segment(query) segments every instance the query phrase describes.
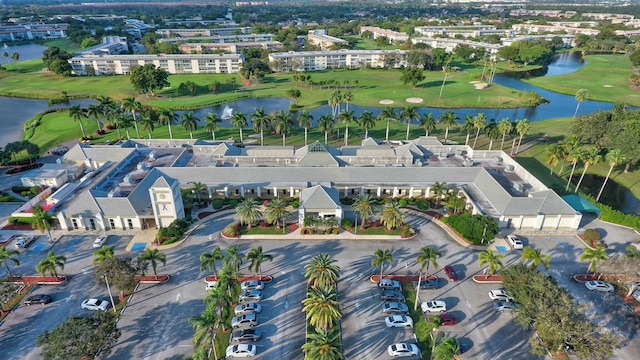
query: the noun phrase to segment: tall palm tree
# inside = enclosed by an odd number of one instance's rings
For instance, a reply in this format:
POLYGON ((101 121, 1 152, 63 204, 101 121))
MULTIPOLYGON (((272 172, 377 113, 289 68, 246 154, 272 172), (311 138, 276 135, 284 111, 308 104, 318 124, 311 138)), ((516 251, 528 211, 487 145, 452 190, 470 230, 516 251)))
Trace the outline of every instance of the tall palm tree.
POLYGON ((322 115, 318 120, 318 124, 319 128, 324 134, 324 141, 326 145, 328 141, 328 133, 333 130, 334 120, 330 115, 326 114, 328 115, 322 115))
POLYGON ((518 132, 519 137, 518 144, 515 153, 518 154, 521 143, 523 136, 527 134, 531 129, 531 125, 529 121, 526 119, 521 119, 523 120, 516 121, 516 125, 515 126, 517 134, 518 132))
POLYGON ((287 145, 286 144, 286 134, 290 132, 291 128, 292 121, 291 117, 291 113, 285 113, 282 109, 273 115, 273 121, 275 133, 282 136, 283 146, 287 145))
POLYGON ((273 255, 267 254, 263 252, 262 246, 258 246, 255 248, 251 248, 247 254, 246 259, 250 263, 248 268, 251 272, 254 268, 258 274, 260 279, 262 278, 261 266, 264 260, 273 261, 273 255))
POLYGON ((476 130, 474 141, 472 148, 475 149, 477 140, 480 132, 481 131, 486 128, 487 124, 487 118, 485 114, 483 113, 478 113, 474 118, 473 123, 474 127, 476 130))
POLYGON ((389 139, 390 121, 392 120, 396 120, 400 117, 398 115, 392 107, 386 106, 381 112, 378 117, 379 120, 386 120, 387 122, 385 136, 385 140, 388 144, 389 139))
POLYGON ((565 190, 566 191, 568 191, 574 172, 578 162, 582 160, 584 156, 585 150, 582 146, 579 146, 572 149, 571 150, 567 158, 571 161, 572 167, 570 174, 568 178, 567 183, 565 190))
POLYGON ((577 193, 584 177, 584 176, 590 165, 598 163, 602 160, 602 156, 599 153, 599 149, 593 147, 589 147, 585 149, 583 155, 582 160, 584 164, 583 170, 580 178, 577 184, 574 192, 577 193))
POLYGON ((590 262, 588 267, 587 272, 595 272, 597 265, 600 261, 608 259, 608 255, 604 247, 599 245, 594 248, 585 248, 579 258, 579 261, 584 262, 590 262))
POLYGON ((239 129, 240 138, 240 142, 243 143, 243 130, 247 125, 247 121, 246 116, 244 113, 240 112, 235 112, 232 117, 231 121, 234 127, 238 129, 239 129))
POLYGON ((329 330, 342 318, 342 313, 340 309, 340 303, 337 299, 337 289, 334 287, 329 288, 323 287, 312 287, 309 290, 306 298, 302 300, 302 312, 306 312, 306 318, 310 325, 318 329, 329 330))
POLYGON ((451 62, 453 58, 453 56, 449 56, 446 61, 444 65, 442 66, 442 70, 444 74, 443 80, 440 91, 439 95, 440 99, 442 96, 443 90, 448 76, 451 70, 450 65, 451 62))
POLYGON ((80 126, 83 138, 86 138, 86 135, 82 121, 82 119, 85 115, 85 110, 83 109, 78 105, 75 105, 70 107, 68 111, 69 115, 73 120, 78 122, 80 126))
POLYGON ((435 130, 438 122, 436 118, 435 119, 432 113, 428 113, 428 114, 423 115, 420 120, 419 125, 421 128, 425 130, 425 136, 429 137, 429 132, 435 130))
POLYGON ((121 135, 120 128, 124 128, 127 136, 127 140, 131 138, 129 134, 128 128, 130 127, 133 122, 133 120, 130 114, 123 112, 121 112, 115 119, 115 124, 117 128, 118 132, 118 136, 120 139, 121 135))
POLYGON ((308 143, 308 129, 313 126, 312 125, 313 116, 309 111, 305 110, 303 110, 298 117, 298 124, 299 126, 304 128, 305 136, 305 147, 308 143))
POLYGON ((36 266, 36 271, 40 274, 44 276, 47 272, 52 276, 58 279, 58 274, 57 269, 64 270, 64 265, 66 261, 66 257, 62 256, 56 256, 53 251, 49 251, 46 259, 41 260, 36 266))
POLYGON ((10 278, 14 278, 8 265, 9 261, 14 263, 17 266, 21 265, 20 264, 19 260, 14 257, 19 256, 20 252, 16 250, 8 250, 5 246, 1 246, 0 249, 0 263, 4 263, 5 266, 7 270, 7 272, 10 278))
POLYGON ((365 130, 365 138, 368 138, 368 131, 376 126, 377 120, 370 111, 364 111, 360 116, 358 119, 358 122, 361 128, 365 130))
POLYGON ((239 219, 240 224, 246 224, 249 230, 251 229, 253 224, 257 221, 262 217, 262 213, 260 211, 258 202, 252 198, 247 198, 238 204, 235 209, 236 215, 239 219))
POLYGON ((497 126, 500 133, 502 135, 501 142, 500 150, 503 150, 504 142, 505 138, 507 134, 511 133, 512 129, 512 124, 509 118, 503 118, 503 119, 499 121, 497 126))
POLYGON ((240 270, 241 267, 244 262, 243 260, 244 256, 239 250, 239 246, 235 245, 225 249, 225 259, 228 263, 231 269, 236 272, 240 270))
POLYGON ((140 125, 142 129, 143 130, 148 132, 148 138, 152 140, 152 134, 150 134, 154 131, 155 127, 155 123, 150 113, 148 112, 142 112, 141 115, 140 125))
POLYGON ((316 288, 325 288, 334 287, 338 280, 340 272, 340 267, 334 263, 338 262, 330 254, 322 253, 315 256, 304 266, 305 272, 304 276, 307 280, 309 285, 316 288))
POLYGON ((434 194, 436 198, 436 207, 438 207, 439 206, 442 195, 446 194, 449 190, 448 186, 446 182, 438 182, 436 181, 434 185, 431 188, 431 190, 434 194))
POLYGON ((540 249, 534 249, 526 245, 523 249, 522 255, 520 261, 528 260, 532 262, 532 267, 536 269, 539 265, 543 265, 544 268, 548 270, 550 265, 551 259, 550 255, 542 254, 540 249))
POLYGON ((212 136, 212 140, 214 141, 216 140, 215 131, 221 128, 220 127, 219 123, 222 121, 216 116, 218 115, 210 112, 205 115, 205 116, 203 120, 205 121, 205 131, 210 132, 211 132, 212 136))
POLYGON ((466 133, 465 145, 469 145, 468 144, 471 132, 475 129, 474 121, 475 123, 475 117, 471 115, 467 115, 463 120, 462 130, 466 132, 466 133))
POLYGON ((571 155, 575 149, 582 146, 580 138, 576 135, 571 135, 567 137, 561 144, 562 150, 561 167, 558 173, 559 176, 563 176, 562 175, 564 167, 566 161, 570 161, 571 155))
MULTIPOLYGON (((416 261, 420 268, 418 283, 419 285, 422 279, 422 274, 426 267, 426 274, 430 273, 429 272, 429 267, 431 264, 436 268, 438 267, 437 258, 441 257, 441 252, 432 247, 421 247, 419 251, 416 261)), ((418 295, 419 291, 416 291, 416 298, 414 304, 414 310, 416 310, 418 305, 418 295)))
POLYGON ((451 337, 447 337, 442 339, 442 340, 438 345, 433 348, 432 360, 456 360, 460 359, 461 349, 460 345, 457 339, 451 337))
POLYGON ((88 118, 93 117, 96 121, 98 130, 100 131, 101 129, 101 125, 99 119, 100 116, 103 115, 104 111, 104 107, 102 105, 98 104, 93 104, 88 106, 86 110, 86 117, 88 118))
POLYGON ((353 97, 353 93, 349 91, 347 91, 342 94, 342 99, 346 104, 346 110, 349 111, 349 105, 351 101, 352 103, 353 97))
POLYGON ((339 111, 341 100, 342 102, 342 96, 339 90, 330 94, 330 95, 328 99, 328 103, 332 110, 332 115, 333 119, 335 119, 339 111))
POLYGON ((578 90, 577 91, 575 97, 577 104, 573 117, 575 119, 581 103, 587 99, 588 95, 588 90, 583 88, 582 88, 578 90))
POLYGON ((208 189, 206 185, 200 182, 192 182, 192 186, 191 190, 198 200, 198 205, 201 205, 202 201, 201 200, 201 195, 207 195, 208 193, 208 189))
POLYGON ((138 121, 136 115, 137 112, 141 110, 142 106, 141 102, 136 101, 134 97, 126 97, 128 98, 124 98, 121 107, 127 111, 131 112, 133 119, 133 121, 137 136, 137 138, 140 138, 140 136, 138 128, 138 121))
POLYGON ((380 219, 381 223, 385 225, 388 230, 391 230, 404 224, 404 214, 398 202, 396 201, 387 201, 383 206, 381 212, 380 219))
POLYGON ((215 346, 215 335, 218 329, 219 318, 214 308, 207 307, 204 312, 199 315, 193 316, 188 319, 188 321, 193 327, 195 331, 193 338, 194 345, 198 348, 206 347, 210 343, 214 353, 214 358, 218 359, 215 346))
POLYGON ((370 264, 375 267, 379 266, 381 270, 380 279, 382 279, 383 275, 384 268, 385 262, 392 266, 394 262, 392 254, 389 249, 378 249, 373 253, 373 258, 370 264))
POLYGON ((487 249, 486 251, 479 253, 478 257, 479 259, 479 263, 480 267, 487 266, 488 272, 488 276, 494 275, 497 270, 504 267, 501 259, 505 256, 504 255, 495 253, 492 249, 487 249))
POLYGON ((200 258, 200 272, 206 269, 209 270, 213 269, 214 274, 217 274, 218 272, 216 265, 216 261, 224 258, 222 251, 217 245, 210 254, 206 252, 201 254, 199 260, 200 258))
POLYGON ((345 126, 344 145, 348 147, 349 126, 350 123, 355 120, 354 112, 353 111, 343 110, 338 115, 338 121, 345 124, 345 126))
POLYGON ((374 203, 371 195, 367 194, 362 194, 357 197, 353 203, 352 207, 360 216, 362 221, 361 228, 363 230, 365 229, 365 225, 367 220, 376 212, 376 207, 374 203))
POLYGON ((613 149, 606 154, 605 158, 608 163, 610 167, 607 174, 602 186, 600 189, 596 198, 596 201, 599 201, 604 189, 613 170, 616 165, 622 163, 626 161, 626 156, 621 150, 617 149, 613 149))
POLYGON ((328 330, 320 329, 315 329, 315 331, 310 331, 307 335, 307 342, 302 345, 302 349, 305 354, 305 359, 310 360, 340 360, 344 359, 341 349, 341 344, 340 333, 337 326, 328 330))
POLYGON ((283 230, 286 226, 286 221, 291 213, 287 210, 288 204, 284 199, 277 198, 269 201, 269 202, 265 207, 265 213, 266 221, 271 224, 275 223, 277 228, 279 228, 279 222, 281 219, 283 230))
POLYGON ((420 118, 420 116, 416 108, 411 106, 407 106, 401 111, 400 116, 407 124, 406 139, 408 142, 410 130, 410 127, 412 123, 420 118))
POLYGON ((488 151, 492 150, 493 145, 494 141, 498 139, 500 137, 500 133, 498 129, 496 121, 492 118, 487 125, 485 129, 487 136, 488 137, 490 141, 488 151))
POLYGON ((139 256, 139 260, 144 263, 149 263, 151 266, 155 277, 157 280, 157 271, 158 263, 162 263, 163 266, 166 265, 166 254, 162 253, 157 249, 146 249, 144 253, 139 256))
POLYGON ((457 124, 457 120, 459 119, 453 111, 445 111, 440 117, 439 121, 444 127, 445 125, 445 133, 444 142, 446 145, 448 139, 449 129, 457 124))
POLYGON ((172 126, 171 128, 172 123, 176 123, 178 121, 179 115, 172 110, 174 109, 162 108, 158 110, 158 122, 162 125, 167 125, 169 133, 170 139, 173 139, 172 130, 172 126))
POLYGON ((49 242, 53 241, 51 234, 51 230, 56 221, 56 217, 51 214, 46 210, 39 205, 37 205, 32 208, 33 218, 33 223, 32 225, 34 229, 38 229, 42 234, 46 231, 48 236, 49 242))
POLYGON ((250 117, 252 122, 254 132, 260 131, 261 146, 264 146, 263 138, 264 130, 271 122, 271 118, 265 113, 263 108, 262 107, 255 109, 254 113, 250 117))
POLYGON ((561 144, 552 144, 548 146, 547 147, 547 152, 548 156, 547 158, 546 165, 550 167, 550 175, 553 175, 553 170, 563 156, 563 148, 561 144))
POLYGON ((193 139, 193 131, 197 129, 198 127, 198 123, 199 119, 193 115, 193 111, 188 111, 190 112, 184 113, 182 114, 182 118, 181 125, 183 129, 189 131, 190 137, 190 139, 193 139))
POLYGON ((109 246, 103 245, 102 247, 95 251, 93 253, 94 256, 93 265, 96 265, 108 259, 114 258, 115 254, 115 246, 109 246))

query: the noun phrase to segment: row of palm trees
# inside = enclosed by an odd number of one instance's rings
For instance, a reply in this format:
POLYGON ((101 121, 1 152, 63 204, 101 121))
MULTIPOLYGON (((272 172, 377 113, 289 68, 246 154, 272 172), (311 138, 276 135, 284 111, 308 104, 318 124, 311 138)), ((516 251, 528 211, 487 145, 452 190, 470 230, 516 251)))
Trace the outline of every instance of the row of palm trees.
POLYGON ((361 229, 364 230, 367 222, 377 213, 380 212, 380 221, 389 231, 405 224, 405 214, 398 201, 394 200, 385 201, 380 208, 377 204, 377 200, 373 198, 370 194, 360 194, 355 200, 352 206, 353 210, 361 217, 361 229))
MULTIPOLYGON (((53 251, 49 251, 46 258, 41 260, 36 266, 36 271, 40 274, 44 276, 48 274, 54 277, 58 278, 58 269, 63 270, 66 262, 66 257, 62 256, 57 256, 53 251)), ((8 263, 11 262, 16 266, 20 266, 20 261, 16 258, 20 253, 19 251, 7 249, 6 246, 0 246, 0 263, 4 263, 10 278, 14 278, 8 263)))
MULTIPOLYGON (((148 249, 138 256, 138 261, 143 277, 150 264, 155 278, 158 279, 157 270, 159 264, 166 265, 166 255, 157 249, 148 249)), ((94 256, 93 265, 96 265, 102 262, 115 257, 115 246, 108 246, 104 245, 93 253, 94 256)))
POLYGON ((601 150, 593 146, 584 146, 578 137, 574 135, 567 137, 564 142, 549 145, 547 148, 548 157, 546 163, 550 168, 551 176, 556 166, 560 163, 561 167, 557 174, 561 177, 566 163, 569 162, 571 166, 570 172, 565 189, 565 191, 568 191, 576 168, 579 162, 583 164, 583 170, 575 189, 576 194, 589 167, 604 160, 609 163, 609 170, 597 195, 596 200, 597 202, 600 198, 612 172, 616 166, 625 162, 627 158, 625 154, 619 149, 612 149, 607 152, 604 157, 601 154, 601 150))
POLYGON ((292 213, 289 209, 289 204, 286 200, 278 198, 272 199, 264 204, 259 204, 257 200, 253 198, 247 198, 239 203, 235 210, 238 218, 241 225, 246 225, 248 229, 251 229, 254 224, 264 216, 268 224, 275 224, 278 229, 282 224, 282 228, 286 227, 286 222, 292 213))

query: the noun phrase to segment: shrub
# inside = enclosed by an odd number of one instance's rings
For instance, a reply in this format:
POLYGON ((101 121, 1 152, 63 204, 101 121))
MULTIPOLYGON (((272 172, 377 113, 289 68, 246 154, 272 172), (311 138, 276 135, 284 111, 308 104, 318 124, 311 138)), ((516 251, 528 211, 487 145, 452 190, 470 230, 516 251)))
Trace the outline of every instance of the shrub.
POLYGON ((601 239, 601 234, 595 229, 586 229, 584 232, 583 236, 584 240, 592 244, 596 243, 597 242, 601 239))
POLYGON ((400 199, 398 203, 400 207, 405 207, 407 204, 407 200, 403 198, 401 199, 400 199))
POLYGON ((415 234, 415 230, 413 229, 411 225, 403 225, 401 235, 401 237, 405 238, 413 236, 415 234))
POLYGON ((339 234, 339 229, 337 228, 332 228, 332 234, 337 235, 339 234))
POLYGON ((306 235, 313 234, 313 230, 311 228, 305 227, 300 230, 300 232, 302 235, 306 235))
POLYGON ((296 200, 291 201, 290 205, 295 209, 299 208, 299 201, 298 199, 294 199, 296 200))
POLYGON ((218 209, 222 208, 223 204, 223 201, 219 199, 215 199, 212 201, 212 205, 213 209, 218 209))
POLYGON ((482 244, 483 240, 490 240, 494 238, 499 231, 497 223, 492 219, 490 217, 478 215, 471 215, 464 213, 466 214, 456 214, 449 216, 445 222, 452 228, 458 232, 463 238, 475 244, 482 244))
POLYGON ((161 239, 162 244, 165 245, 173 243, 179 240, 184 234, 189 225, 187 221, 183 219, 175 219, 169 226, 165 228, 161 228, 158 232, 158 238, 161 239))
POLYGON ((238 204, 240 202, 236 199, 232 199, 228 201, 230 206, 235 208, 238 204))
POLYGON ((223 231, 224 234, 229 237, 234 237, 238 236, 238 232, 237 234, 234 224, 230 224, 232 225, 228 225, 223 231))
POLYGON ((354 227, 354 223, 353 220, 347 218, 343 218, 345 219, 342 219, 342 223, 341 224, 343 228, 347 229, 351 229, 354 227))

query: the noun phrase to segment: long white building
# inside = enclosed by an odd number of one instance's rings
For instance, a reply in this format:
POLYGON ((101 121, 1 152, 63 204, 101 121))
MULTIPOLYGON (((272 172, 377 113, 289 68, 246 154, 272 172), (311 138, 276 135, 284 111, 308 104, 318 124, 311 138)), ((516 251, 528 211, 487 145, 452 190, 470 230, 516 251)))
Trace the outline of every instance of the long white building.
POLYGON ((328 51, 288 52, 281 52, 269 54, 269 60, 274 70, 278 72, 285 71, 311 71, 324 70, 334 68, 346 68, 351 69, 367 67, 376 68, 391 67, 396 68, 407 65, 405 51, 401 50, 332 50, 328 51))

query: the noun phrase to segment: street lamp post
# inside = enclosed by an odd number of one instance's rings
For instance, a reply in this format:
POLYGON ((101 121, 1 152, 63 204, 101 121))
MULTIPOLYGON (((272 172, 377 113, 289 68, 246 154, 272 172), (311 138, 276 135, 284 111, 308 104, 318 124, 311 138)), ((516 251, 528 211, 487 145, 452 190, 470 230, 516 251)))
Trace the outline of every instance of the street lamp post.
POLYGON ((106 273, 104 276, 103 275, 107 287, 111 302, 114 312, 116 312, 116 309, 114 301, 110 287, 107 277, 106 273))

